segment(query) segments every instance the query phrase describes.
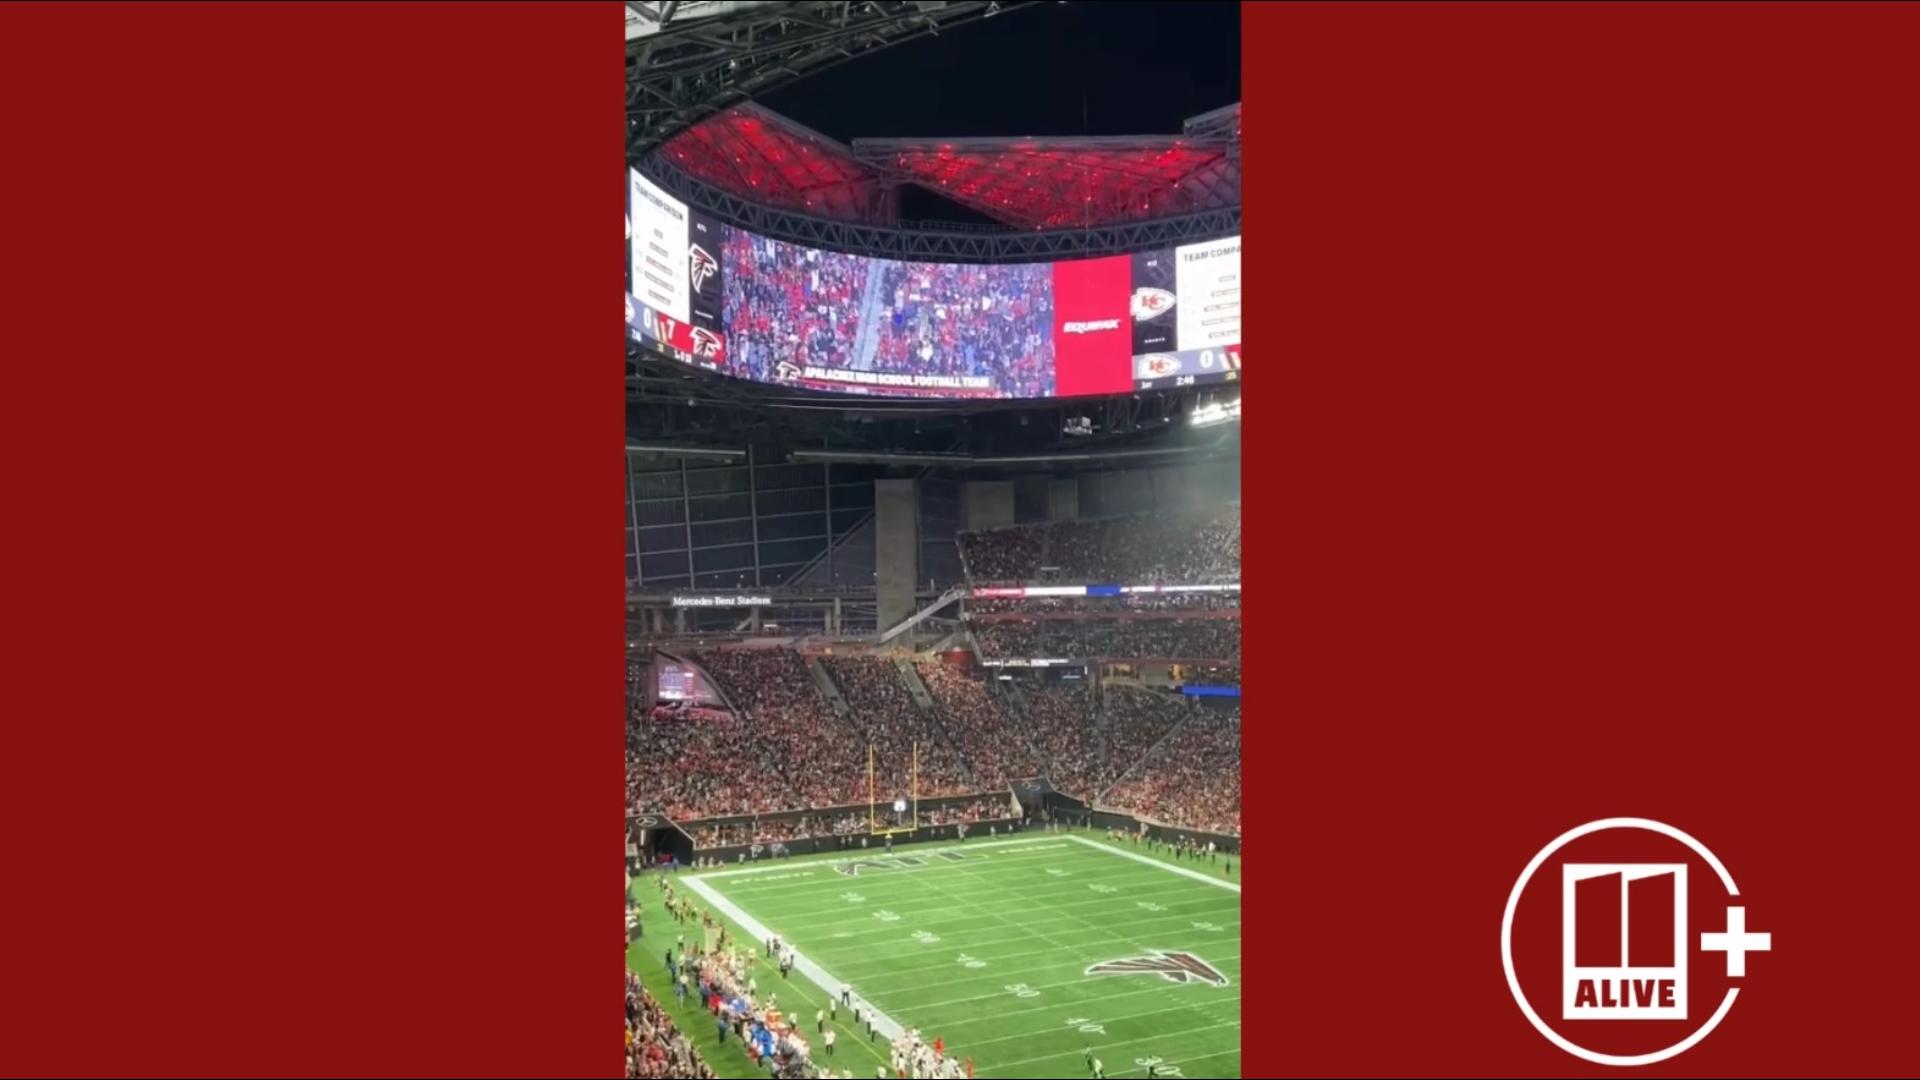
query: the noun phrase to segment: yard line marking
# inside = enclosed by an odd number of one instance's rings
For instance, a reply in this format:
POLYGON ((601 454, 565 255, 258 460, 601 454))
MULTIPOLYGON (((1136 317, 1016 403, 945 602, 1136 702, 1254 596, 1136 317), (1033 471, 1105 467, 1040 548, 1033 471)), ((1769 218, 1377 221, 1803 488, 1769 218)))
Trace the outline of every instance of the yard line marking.
MULTIPOLYGON (((761 943, 773 935, 765 926, 742 910, 700 878, 689 878, 686 883, 761 943)), ((794 967, 827 993, 831 998, 838 999, 847 986, 789 945, 794 957, 794 967)), ((874 1003, 861 994, 858 1000, 866 1002, 866 1014, 871 1015, 873 1028, 890 1041, 902 1034, 904 1028, 877 1008, 874 1003)))
MULTIPOLYGON (((1019 1033, 980 1040, 968 1040, 966 1046, 971 1050, 983 1045, 1016 1039, 1029 1039, 1055 1033, 1060 1030, 1056 1024, 1033 1032, 1019 1033)), ((1123 1021, 1151 1017, 1163 1017, 1170 1011, 1166 1007, 1150 1011, 1098 1019, 1102 1025, 1113 1025, 1123 1021)), ((943 1023, 943 1030, 947 1025, 943 1023)), ((1008 1018, 998 1017, 1003 1020, 1008 1018)))
MULTIPOLYGON (((1157 1040, 1166 1041, 1175 1036, 1182 1036, 1225 1027, 1238 1027, 1241 1021, 1235 1020, 1198 1028, 1194 1028, 1171 1032, 1160 1032, 1149 1036, 1100 1044, 1096 1051, 1157 1040)), ((1065 1052, 1000 1064, 979 1071, 983 1074, 995 1073, 1016 1067, 1043 1061, 1079 1057, 1084 1054, 1085 1050, 1070 1050, 1065 1052)))
MULTIPOLYGON (((981 942, 968 938, 969 952, 982 959, 996 963, 1034 956, 1060 956, 1059 952, 1052 949, 1010 953, 997 953, 990 950, 992 946, 1024 941, 1024 938, 997 939, 981 942)), ((878 977, 883 978, 902 973, 927 971, 950 965, 938 965, 901 969, 895 966, 895 956, 887 956, 870 962, 882 965, 878 977)), ((1238 962, 1236 957, 1217 961, 1216 965, 1238 962)), ((858 966, 849 969, 840 964, 846 970, 856 971, 864 969, 858 966)), ((952 943, 943 940, 938 944, 943 947, 952 943)), ((938 952, 929 945, 930 952, 938 952)))
MULTIPOLYGON (((1143 995, 1178 992, 1180 988, 1170 984, 1162 984, 1090 998, 1071 1003, 1074 1010, 1083 1012, 1097 1009, 1109 1002, 1123 998, 1143 995)), ((1171 1005, 1155 1012, 1164 1013, 1172 1009, 1185 1008, 1201 1010, 1239 1000, 1240 988, 1236 986, 1219 990, 1209 1000, 1171 1005)), ((958 1019, 941 1021, 942 1030, 980 1022, 1004 1023, 1008 1018, 1008 1013, 994 1012, 958 1019)), ((1043 984, 1042 988, 1085 984, 1083 979, 1067 983, 1043 984)), ((923 1007, 932 1008, 959 1002, 950 1001, 931 1004, 923 1007)), ((1005 997, 1003 992, 985 997, 1005 997)), ((984 1000, 970 998, 957 1001, 984 1000)))
MULTIPOLYGON (((1216 905, 1227 902, 1227 897, 1202 894, 1197 897, 1184 884, 1175 884, 1171 890, 1143 890, 1108 896, 1092 896, 1085 899, 1064 899, 1047 904, 1048 911, 1061 911, 1070 907, 1113 907, 1122 901, 1167 901, 1167 897, 1189 897, 1169 900, 1169 905, 1216 905)), ((840 901, 828 907, 783 907, 794 919, 804 919, 811 925, 830 929, 836 926, 857 926, 867 921, 865 912, 856 919, 844 915, 854 910, 848 902, 840 901), (839 913, 839 919, 815 919, 829 913, 839 913)), ((1023 897, 1006 896, 1006 888, 997 886, 980 890, 953 890, 951 899, 977 907, 985 907, 985 901, 997 896, 1000 903, 1032 903, 1023 897)), ((906 919, 949 910, 945 903, 923 907, 903 907, 897 903, 889 903, 886 908, 906 919)), ((869 889, 861 903, 877 903, 876 892, 869 889)), ((939 887, 925 881, 924 887, 939 893, 939 887)), ((976 880, 985 880, 984 874, 969 874, 976 880)))
POLYGON ((1089 847, 1200 881, 1238 893, 1242 891, 1239 884, 1184 867, 1170 864, 1150 857, 1118 848, 1076 835, 1072 835, 1067 838, 1089 847))
MULTIPOLYGON (((1183 1068, 1189 1063, 1229 1054, 1236 1054, 1240 1052, 1240 1048, 1236 1047, 1197 1055, 1183 1055, 1177 1060, 1167 1059, 1164 1064, 1183 1068)), ((1109 1076, 1125 1076, 1136 1072, 1143 1073, 1142 1069, 1138 1067, 1109 1074, 1109 1076)))
POLYGON ((836 861, 851 861, 863 858, 895 858, 953 850, 967 850, 1030 845, 1048 842, 1059 843, 1072 837, 1038 835, 1004 840, 935 845, 902 845, 903 850, 890 855, 882 848, 850 850, 814 857, 805 857, 806 861, 797 864, 787 860, 770 861, 760 864, 734 868, 697 871, 682 875, 686 880, 714 879, 771 872, 796 866, 829 866, 836 861))
MULTIPOLYGON (((1005 991, 997 993, 978 995, 923 1004, 916 1007, 917 1012, 954 1004, 1006 997, 1005 991)), ((1164 983, 1139 990, 1110 996, 1117 997, 1148 992, 1165 993, 1176 992, 1184 988, 1171 983, 1164 983)), ((1041 984, 1031 988, 1042 990, 1071 986, 1087 987, 1088 979, 1083 975, 1075 978, 1050 984, 1041 984)), ((1229 987, 1209 989, 1210 998, 1238 997, 1241 988, 1237 985, 1229 987)), ((1076 1008, 1084 1006, 1076 1004, 1076 1008)))

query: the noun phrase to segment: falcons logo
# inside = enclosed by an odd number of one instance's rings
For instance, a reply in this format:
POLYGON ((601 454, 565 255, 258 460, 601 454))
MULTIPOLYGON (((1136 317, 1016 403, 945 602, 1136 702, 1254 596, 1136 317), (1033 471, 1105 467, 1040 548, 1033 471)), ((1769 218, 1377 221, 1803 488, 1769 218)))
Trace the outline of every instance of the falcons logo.
POLYGON ((690 271, 693 291, 698 292, 702 291, 704 282, 718 271, 718 264, 710 254, 697 243, 689 247, 690 271))
POLYGON ((1102 962, 1092 965, 1084 971, 1088 975, 1129 974, 1157 974, 1171 982, 1184 984, 1196 980, 1216 986, 1226 986, 1229 981, 1225 975, 1203 960, 1189 953, 1160 951, 1149 955, 1102 962))
POLYGON ((782 381, 795 381, 801 377, 802 371, 799 366, 789 361, 782 360, 776 363, 775 371, 776 379, 782 381))
POLYGON ((694 327, 691 331, 694 356, 705 358, 718 358, 721 349, 722 341, 719 335, 704 327, 694 327))

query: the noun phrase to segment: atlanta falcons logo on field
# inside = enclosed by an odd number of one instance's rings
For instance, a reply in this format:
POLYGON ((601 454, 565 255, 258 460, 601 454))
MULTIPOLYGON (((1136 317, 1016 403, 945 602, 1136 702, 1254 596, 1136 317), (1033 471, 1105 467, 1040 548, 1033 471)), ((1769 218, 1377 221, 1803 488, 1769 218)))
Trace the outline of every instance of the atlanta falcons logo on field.
POLYGON ((690 270, 692 287, 695 292, 701 291, 705 281, 717 271, 718 265, 712 256, 700 245, 694 244, 689 247, 690 270))
POLYGON ((1217 986, 1226 986, 1229 981, 1226 976, 1204 960, 1190 953, 1158 951, 1148 955, 1096 963, 1085 970, 1086 975, 1134 974, 1156 974, 1172 982, 1184 984, 1195 980, 1217 986))
POLYGON ((722 342, 720 337, 712 331, 703 327, 696 327, 691 330, 694 355, 704 358, 718 358, 722 342))
POLYGON ((1174 306, 1176 299, 1173 293, 1160 288, 1143 287, 1134 292, 1130 305, 1132 317, 1137 321, 1145 321, 1163 314, 1174 306))

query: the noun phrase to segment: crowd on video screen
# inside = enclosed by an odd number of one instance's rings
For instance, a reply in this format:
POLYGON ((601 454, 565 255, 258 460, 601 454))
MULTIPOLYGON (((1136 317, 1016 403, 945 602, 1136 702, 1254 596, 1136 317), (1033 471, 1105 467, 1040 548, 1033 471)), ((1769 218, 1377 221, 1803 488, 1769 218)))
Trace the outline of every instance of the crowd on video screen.
MULTIPOLYGON (((1053 393, 1052 276, 1050 264, 992 265, 910 263, 818 250, 728 228, 723 245, 724 318, 731 356, 740 374, 762 381, 796 383, 810 367, 904 375, 925 375, 986 381, 983 393, 1001 397, 1043 397, 1053 393)), ((842 390, 860 387, 858 379, 833 383, 842 390)))

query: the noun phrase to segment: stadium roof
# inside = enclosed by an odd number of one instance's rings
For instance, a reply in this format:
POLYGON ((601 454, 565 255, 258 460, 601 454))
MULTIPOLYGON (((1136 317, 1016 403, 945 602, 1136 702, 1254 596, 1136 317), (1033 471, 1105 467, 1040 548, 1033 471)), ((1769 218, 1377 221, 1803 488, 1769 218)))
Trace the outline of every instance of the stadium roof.
POLYGON ((747 199, 823 217, 866 224, 890 224, 897 220, 899 186, 915 184, 1010 227, 1039 229, 1109 225, 1239 205, 1240 106, 1236 104, 1187 121, 1178 135, 1073 137, 856 139, 850 148, 759 106, 742 105, 699 124, 666 144, 665 158, 691 175, 747 199))
POLYGON ((670 162, 694 177, 754 201, 804 213, 866 224, 885 224, 894 220, 892 192, 880 172, 858 159, 848 147, 791 120, 750 103, 735 107, 690 129, 670 142, 664 154, 670 162))

